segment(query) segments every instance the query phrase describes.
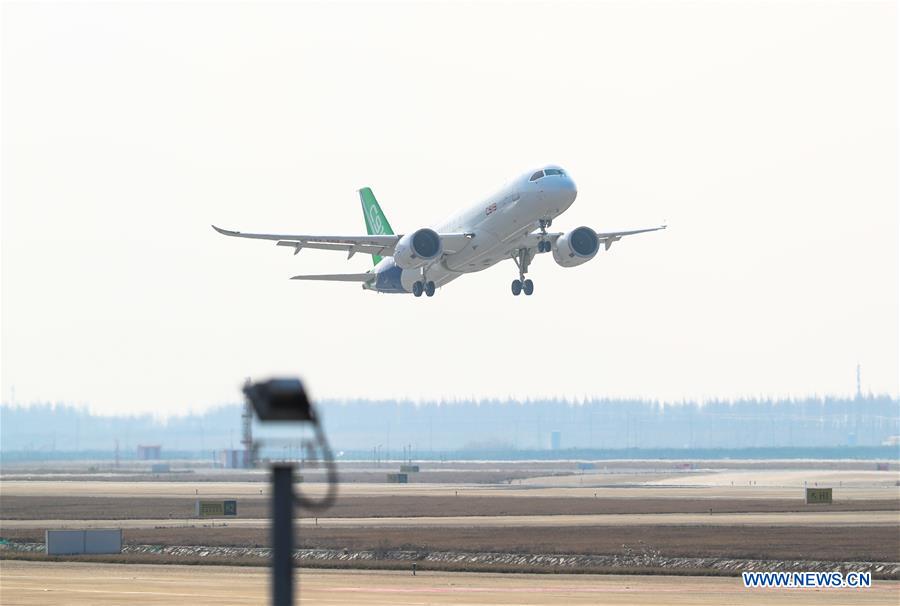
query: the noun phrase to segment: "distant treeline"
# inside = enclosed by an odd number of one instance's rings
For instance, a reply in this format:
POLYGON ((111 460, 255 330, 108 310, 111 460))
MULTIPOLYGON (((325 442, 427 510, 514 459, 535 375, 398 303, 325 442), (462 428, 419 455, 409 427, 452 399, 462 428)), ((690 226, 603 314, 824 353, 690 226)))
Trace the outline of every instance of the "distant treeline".
MULTIPOLYGON (((637 400, 602 399, 577 402, 558 400, 513 401, 466 401, 419 403, 404 401, 321 401, 321 416, 334 450, 382 459, 401 458, 403 449, 410 449, 416 458, 439 458, 438 453, 455 453, 458 458, 484 458, 487 453, 519 453, 524 457, 551 450, 554 432, 558 432, 556 446, 571 456, 580 451, 588 452, 717 450, 723 452, 789 448, 812 449, 883 447, 900 433, 900 408, 897 400, 884 395, 859 398, 823 398, 666 403, 637 400)), ((200 453, 227 448, 241 448, 241 404, 224 405, 200 414, 159 419, 150 416, 94 416, 85 409, 67 405, 0 406, 0 447, 6 460, 36 453, 97 451, 112 454, 118 441, 121 459, 134 458, 137 444, 161 444, 165 453, 200 453)), ((254 425, 255 435, 271 438, 270 444, 289 452, 295 448, 297 429, 274 431, 254 425)))
MULTIPOLYGON (((841 460, 900 460, 900 452, 896 446, 838 446, 834 447, 798 447, 729 449, 679 448, 649 449, 638 448, 624 449, 496 450, 414 451, 411 457, 414 462, 497 461, 550 461, 557 460, 576 461, 667 460, 690 461, 719 460, 841 460)), ((109 471, 115 457, 114 452, 107 450, 81 451, 0 451, 0 462, 71 461, 88 461, 102 463, 94 466, 93 472, 109 471)), ((190 460, 212 464, 218 461, 217 451, 180 451, 166 450, 163 454, 166 459, 182 461, 190 460)), ((373 461, 373 450, 340 451, 338 462, 373 461)), ((261 460, 282 458, 280 449, 264 449, 260 453, 261 460)), ((380 459, 377 464, 385 465, 403 460, 403 451, 394 451, 390 460, 380 459)), ((133 452, 119 457, 132 463, 136 457, 133 452)), ((298 456, 299 449, 290 454, 298 456)), ((170 473, 179 473, 177 467, 170 473)))

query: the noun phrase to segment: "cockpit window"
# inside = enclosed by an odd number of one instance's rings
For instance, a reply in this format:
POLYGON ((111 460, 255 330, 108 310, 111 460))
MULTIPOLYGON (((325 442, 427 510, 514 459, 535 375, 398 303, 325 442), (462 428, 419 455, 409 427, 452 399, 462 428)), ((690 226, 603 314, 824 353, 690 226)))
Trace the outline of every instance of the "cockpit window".
POLYGON ((530 177, 530 181, 535 181, 543 177, 544 175, 544 171, 538 171, 530 177))
POLYGON ((564 174, 562 170, 558 169, 554 169, 550 168, 552 169, 546 169, 544 170, 544 174, 548 176, 555 175, 562 175, 564 174))

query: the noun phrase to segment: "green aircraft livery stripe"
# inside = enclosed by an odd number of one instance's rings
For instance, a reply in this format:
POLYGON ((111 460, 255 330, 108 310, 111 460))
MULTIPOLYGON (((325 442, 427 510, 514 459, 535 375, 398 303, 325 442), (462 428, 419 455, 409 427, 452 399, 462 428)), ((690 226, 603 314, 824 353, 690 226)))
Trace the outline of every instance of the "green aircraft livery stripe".
MULTIPOLYGON (((359 192, 363 212, 368 235, 393 235, 394 233, 389 223, 370 188, 364 186, 359 192)), ((372 254, 373 262, 376 266, 382 260, 381 256, 372 254)))

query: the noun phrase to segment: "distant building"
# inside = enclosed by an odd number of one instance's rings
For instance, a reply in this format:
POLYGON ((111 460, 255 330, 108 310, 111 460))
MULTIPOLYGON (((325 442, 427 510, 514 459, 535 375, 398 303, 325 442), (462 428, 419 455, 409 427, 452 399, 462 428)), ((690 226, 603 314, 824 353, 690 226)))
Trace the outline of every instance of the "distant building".
POLYGON ((222 467, 228 469, 244 469, 250 467, 250 458, 247 450, 239 449, 226 449, 219 452, 219 462, 222 467))
POLYGON ((551 450, 561 450, 561 431, 557 430, 551 431, 550 442, 550 446, 551 450))
POLYGON ((138 445, 137 450, 137 458, 140 460, 157 460, 161 459, 161 445, 138 445))

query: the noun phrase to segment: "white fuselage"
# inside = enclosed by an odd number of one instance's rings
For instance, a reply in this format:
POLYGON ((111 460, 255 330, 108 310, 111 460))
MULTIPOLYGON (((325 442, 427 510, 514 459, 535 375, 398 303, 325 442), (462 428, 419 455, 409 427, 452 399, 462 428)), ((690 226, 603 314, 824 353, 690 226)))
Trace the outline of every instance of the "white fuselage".
MULTIPOLYGON (((535 180, 533 171, 518 178, 482 202, 454 216, 445 222, 431 227, 438 233, 466 233, 474 235, 461 250, 446 255, 425 268, 426 278, 439 287, 464 274, 483 270, 503 260, 510 259, 521 247, 526 236, 536 230, 542 221, 550 222, 570 207, 577 195, 576 186, 568 174, 555 167, 545 167, 563 174, 546 175, 535 180)), ((422 268, 402 270, 391 257, 383 259, 375 268, 376 279, 364 286, 381 292, 400 293, 411 292, 414 283, 424 277, 422 268)))

